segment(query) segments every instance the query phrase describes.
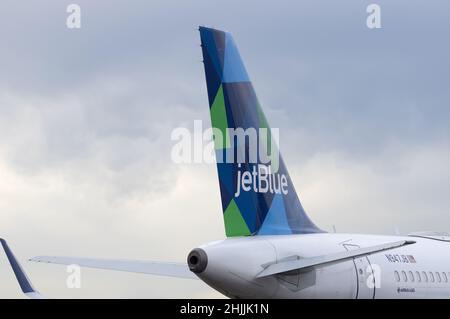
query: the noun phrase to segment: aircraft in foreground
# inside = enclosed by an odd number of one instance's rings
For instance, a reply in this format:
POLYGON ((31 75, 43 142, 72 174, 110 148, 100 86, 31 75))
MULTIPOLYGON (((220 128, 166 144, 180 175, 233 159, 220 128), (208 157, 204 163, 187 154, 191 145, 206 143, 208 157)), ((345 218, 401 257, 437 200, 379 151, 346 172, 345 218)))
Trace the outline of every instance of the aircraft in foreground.
MULTIPOLYGON (((47 256, 33 257, 31 261, 67 265, 74 264, 87 267, 202 280, 214 289, 231 298, 450 298, 450 254, 446 253, 450 247, 450 236, 438 233, 418 233, 407 236, 393 236, 327 233, 314 224, 303 209, 281 155, 277 160, 275 169, 273 159, 267 162, 258 157, 254 162, 221 161, 217 163, 225 228, 227 239, 205 244, 192 250, 188 255, 186 263, 165 263, 146 261, 118 260, 47 256)), ((270 129, 231 34, 215 29, 200 27, 200 31, 212 125, 222 133, 215 147, 217 158, 231 150, 246 155, 249 150, 248 145, 240 144, 229 135, 230 129, 255 129, 258 133, 261 128, 270 129)), ((32 286, 7 244, 3 239, 2 244, 22 289, 31 298, 43 297, 32 286)))

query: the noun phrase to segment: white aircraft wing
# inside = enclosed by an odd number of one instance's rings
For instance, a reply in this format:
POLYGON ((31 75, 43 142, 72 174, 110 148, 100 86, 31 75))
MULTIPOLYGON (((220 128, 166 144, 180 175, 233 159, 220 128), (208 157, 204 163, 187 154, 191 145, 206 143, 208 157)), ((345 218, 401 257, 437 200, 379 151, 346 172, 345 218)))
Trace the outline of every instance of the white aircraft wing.
POLYGON ((22 291, 25 295, 31 299, 45 299, 45 297, 38 292, 33 286, 31 282, 28 278, 25 272, 17 260, 9 247, 7 243, 4 239, 0 238, 0 242, 2 246, 17 280, 22 291))
POLYGON ((189 269, 187 263, 179 263, 159 262, 149 261, 129 260, 99 259, 89 258, 67 257, 45 256, 38 256, 29 260, 35 262, 68 265, 77 265, 82 267, 111 270, 129 272, 155 275, 191 279, 199 279, 189 269))
POLYGON ((349 251, 341 252, 333 254, 311 257, 295 259, 291 259, 270 264, 260 273, 255 277, 260 278, 296 270, 332 263, 345 261, 356 257, 360 257, 379 252, 396 248, 415 243, 414 241, 404 241, 393 242, 374 246, 360 248, 349 251))

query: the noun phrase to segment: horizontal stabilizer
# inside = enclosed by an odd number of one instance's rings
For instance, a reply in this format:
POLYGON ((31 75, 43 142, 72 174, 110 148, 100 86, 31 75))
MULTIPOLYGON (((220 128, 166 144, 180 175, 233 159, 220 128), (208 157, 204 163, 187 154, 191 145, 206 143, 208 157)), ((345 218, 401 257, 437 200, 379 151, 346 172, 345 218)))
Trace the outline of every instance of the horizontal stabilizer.
POLYGON ((258 274, 257 278, 267 277, 273 275, 315 266, 319 266, 331 263, 342 262, 356 257, 360 257, 383 251, 392 249, 415 243, 414 241, 398 241, 369 247, 365 247, 354 250, 332 254, 298 259, 294 260, 291 259, 271 264, 258 274))
POLYGON ((42 256, 31 258, 30 261, 45 263, 68 265, 77 265, 82 267, 111 270, 137 273, 150 274, 160 276, 165 276, 190 279, 198 279, 188 268, 187 264, 183 263, 156 262, 150 261, 126 260, 101 259, 70 257, 42 256))

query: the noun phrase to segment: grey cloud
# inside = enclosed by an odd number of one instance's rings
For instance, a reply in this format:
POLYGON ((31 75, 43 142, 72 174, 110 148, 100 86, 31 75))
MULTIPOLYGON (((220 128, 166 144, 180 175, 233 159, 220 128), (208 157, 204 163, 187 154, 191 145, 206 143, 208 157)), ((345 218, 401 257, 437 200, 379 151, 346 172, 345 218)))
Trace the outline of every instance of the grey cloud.
MULTIPOLYGON (((420 227, 437 228, 447 221, 449 179, 447 166, 450 129, 448 77, 450 70, 448 34, 450 9, 449 1, 377 1, 382 7, 382 30, 368 30, 365 26, 367 1, 244 1, 77 1, 82 7, 82 30, 67 30, 65 23, 67 1, 47 1, 33 2, 2 1, 0 68, 0 235, 10 238, 20 257, 45 253, 134 258, 183 260, 188 250, 203 242, 223 237, 219 192, 215 167, 211 165, 177 166, 170 162, 170 131, 177 126, 191 126, 194 119, 202 119, 209 123, 206 93, 197 25, 208 25, 226 29, 233 32, 272 127, 281 127, 281 148, 307 209, 324 229, 335 223, 340 231, 391 232, 392 224, 408 224, 406 232, 420 227), (165 242, 160 239, 177 234, 165 242)), ((210 289, 201 285, 146 278, 141 285, 133 275, 111 275, 87 272, 88 286, 79 292, 69 291, 63 287, 64 271, 27 265, 42 287, 57 296, 174 296, 210 296, 210 289), (131 281, 137 288, 105 293, 101 287, 122 287, 131 281), (157 292, 151 288, 164 282, 169 286, 157 292)), ((8 280, 11 293, 0 291, 1 296, 12 296, 15 282, 8 280)), ((0 266, 0 278, 9 278, 10 274, 0 266)))

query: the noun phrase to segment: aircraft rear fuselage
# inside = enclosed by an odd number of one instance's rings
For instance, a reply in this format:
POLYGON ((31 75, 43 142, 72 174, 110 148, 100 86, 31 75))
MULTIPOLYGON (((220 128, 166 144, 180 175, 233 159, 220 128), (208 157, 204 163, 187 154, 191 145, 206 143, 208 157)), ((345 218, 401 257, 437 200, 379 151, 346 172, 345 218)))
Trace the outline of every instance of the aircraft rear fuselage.
POLYGON ((347 298, 353 299, 380 298, 444 298, 450 296, 450 256, 437 253, 450 249, 450 242, 426 238, 410 237, 344 234, 322 234, 271 236, 262 236, 231 238, 198 247, 205 255, 187 261, 192 268, 192 261, 203 262, 203 270, 196 275, 213 288, 229 297, 236 298, 347 298), (413 244, 344 261, 317 266, 261 278, 256 277, 268 265, 282 261, 295 260, 339 253, 400 240, 414 240, 413 244))

